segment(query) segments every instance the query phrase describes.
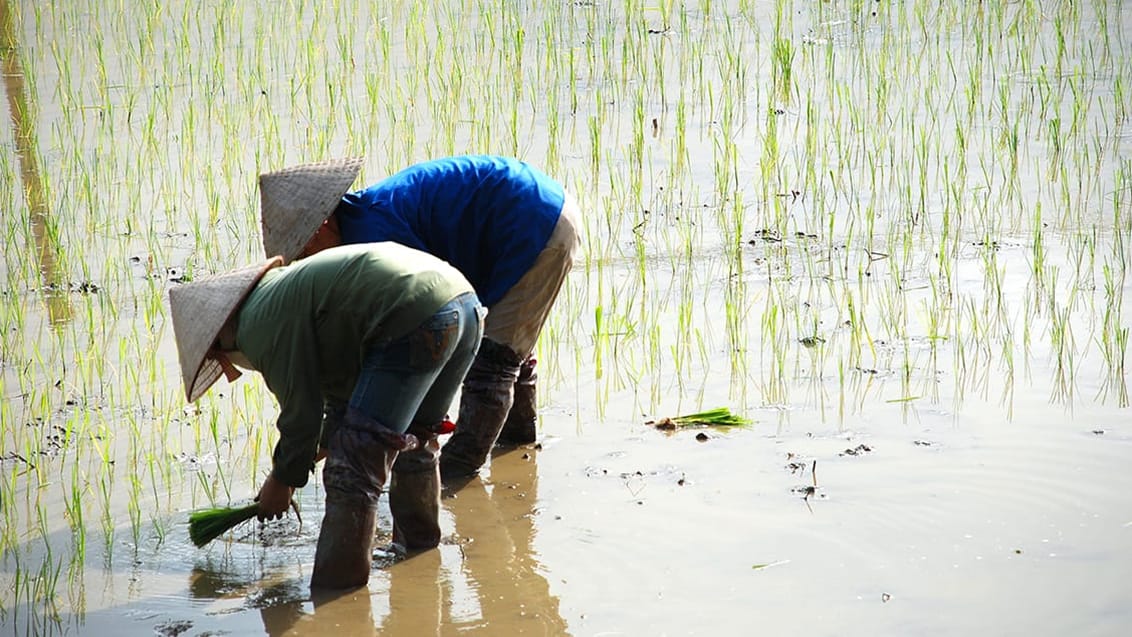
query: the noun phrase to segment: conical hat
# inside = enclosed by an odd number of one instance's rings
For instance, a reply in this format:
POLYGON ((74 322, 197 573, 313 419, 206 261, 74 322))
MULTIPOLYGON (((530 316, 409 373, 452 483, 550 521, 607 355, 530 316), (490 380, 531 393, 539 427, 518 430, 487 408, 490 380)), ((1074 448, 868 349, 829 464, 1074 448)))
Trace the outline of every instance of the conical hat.
POLYGON ((170 302, 174 333, 179 353, 179 359, 187 398, 193 403, 221 376, 222 368, 219 362, 206 356, 225 323, 243 301, 246 296, 268 270, 283 263, 278 256, 259 264, 170 288, 170 302))
POLYGON ((322 224, 334 211, 339 201, 356 179, 364 158, 356 157, 301 165, 259 175, 261 199, 261 220, 265 256, 282 255, 285 264, 297 257, 322 224))

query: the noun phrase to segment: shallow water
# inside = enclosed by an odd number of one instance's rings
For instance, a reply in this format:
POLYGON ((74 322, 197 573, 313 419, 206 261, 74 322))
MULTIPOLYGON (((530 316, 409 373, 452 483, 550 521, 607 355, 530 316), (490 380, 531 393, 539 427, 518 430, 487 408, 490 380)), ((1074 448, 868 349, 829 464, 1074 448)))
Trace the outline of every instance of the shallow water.
POLYGON ((1132 215, 1130 100, 1132 10, 1120 4, 818 3, 557 3, 502 7, 479 1, 284 8, 264 3, 174 2, 123 13, 112 2, 41 6, 0 0, 17 46, 3 49, 11 126, 0 130, 0 208, 5 209, 0 322, 0 628, 18 634, 483 634, 668 635, 745 633, 1123 635, 1132 629, 1130 465, 1132 449, 1127 383, 1132 215), (268 468, 275 407, 258 377, 218 385, 196 405, 184 404, 165 302, 170 285, 259 259, 257 172, 354 152, 368 156, 360 185, 422 158, 459 151, 513 154, 543 166, 575 192, 586 211, 584 248, 539 346, 542 447, 501 452, 481 478, 445 496, 441 549, 401 562, 378 558, 369 587, 334 599, 312 599, 307 585, 322 505, 317 477, 299 494, 304 523, 249 524, 203 550, 191 547, 184 522, 191 509, 250 498, 268 468), (725 405, 758 422, 744 429, 658 433, 646 420, 725 405))
MULTIPOLYGON (((202 634, 324 634, 330 624, 350 634, 738 634, 755 626, 778 633, 803 629, 814 634, 1118 634, 1132 619, 1124 577, 1132 563, 1126 550, 1132 523, 1127 504, 1132 479, 1124 469, 1132 452, 1132 440, 1117 422, 1098 416, 1084 427, 1034 412, 1026 424, 965 422, 928 415, 914 424, 874 426, 853 431, 773 435, 762 429, 710 433, 703 443, 691 431, 668 435, 643 426, 604 426, 572 436, 567 414, 548 416, 547 428, 564 433, 548 437, 541 450, 523 448, 495 456, 490 473, 445 498, 442 548, 396 564, 378 560, 369 588, 337 599, 311 601, 306 581, 313 558, 312 524, 277 523, 265 539, 249 527, 199 552, 188 546, 183 528, 172 531, 160 548, 133 553, 124 545, 108 566, 91 554, 84 578, 85 615, 61 615, 47 627, 78 634, 202 634), (814 484, 811 468, 816 468, 818 489, 808 500, 794 490, 814 484)), ((306 520, 318 520, 318 490, 309 487, 302 495, 306 520)), ((9 610, 13 627, 26 627, 27 615, 9 610)))

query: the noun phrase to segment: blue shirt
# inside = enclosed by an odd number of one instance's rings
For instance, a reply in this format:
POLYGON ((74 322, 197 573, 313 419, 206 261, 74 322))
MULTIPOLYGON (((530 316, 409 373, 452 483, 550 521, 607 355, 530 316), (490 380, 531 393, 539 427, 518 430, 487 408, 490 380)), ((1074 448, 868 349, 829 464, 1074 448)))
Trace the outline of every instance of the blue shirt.
POLYGON ((484 306, 492 306, 529 270, 554 230, 565 199, 563 187, 544 173, 522 161, 506 157, 470 155, 444 158, 415 164, 364 189, 344 195, 336 211, 343 244, 394 241, 444 259, 468 278, 484 306))

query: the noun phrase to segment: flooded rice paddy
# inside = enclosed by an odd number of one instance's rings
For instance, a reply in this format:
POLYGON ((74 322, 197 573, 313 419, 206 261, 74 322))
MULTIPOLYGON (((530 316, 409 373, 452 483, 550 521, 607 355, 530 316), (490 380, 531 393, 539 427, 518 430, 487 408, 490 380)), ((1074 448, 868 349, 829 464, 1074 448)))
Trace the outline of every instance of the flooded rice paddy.
MULTIPOLYGON (((7 125, 0 130, 0 204, 4 227, 0 291, 0 629, 13 634, 353 634, 716 635, 721 634, 1124 635, 1132 628, 1132 418, 1127 385, 1132 217, 1132 7, 1106 2, 559 2, 264 3, 227 1, 36 3, 0 0, 7 125), (317 478, 298 494, 304 522, 249 523, 201 550, 187 540, 189 510, 249 500, 269 467, 276 405, 254 374, 185 404, 167 305, 169 287, 260 258, 257 173, 307 161, 364 153, 363 186, 415 161, 467 152, 518 155, 560 179, 586 210, 584 248, 540 343, 540 446, 499 452, 479 479, 445 494, 440 549, 400 562, 379 554, 367 589, 314 599, 307 585, 323 502, 317 478), (756 422, 744 428, 657 431, 648 420, 724 406, 756 422)), ((391 520, 383 507, 380 528, 387 543, 391 520)))

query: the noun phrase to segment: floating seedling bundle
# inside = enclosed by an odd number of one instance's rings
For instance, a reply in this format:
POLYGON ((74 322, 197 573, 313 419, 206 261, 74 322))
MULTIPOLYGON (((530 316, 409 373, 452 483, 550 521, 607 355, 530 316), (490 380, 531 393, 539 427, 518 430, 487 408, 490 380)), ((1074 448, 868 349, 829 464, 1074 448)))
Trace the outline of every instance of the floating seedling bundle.
POLYGON ((709 426, 722 427, 747 426, 753 424, 753 421, 734 414, 728 408, 724 407, 696 413, 673 417, 668 417, 653 421, 649 421, 645 423, 661 430, 673 430, 685 427, 709 426))

